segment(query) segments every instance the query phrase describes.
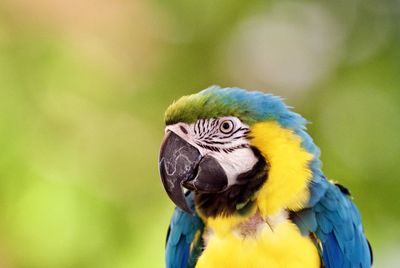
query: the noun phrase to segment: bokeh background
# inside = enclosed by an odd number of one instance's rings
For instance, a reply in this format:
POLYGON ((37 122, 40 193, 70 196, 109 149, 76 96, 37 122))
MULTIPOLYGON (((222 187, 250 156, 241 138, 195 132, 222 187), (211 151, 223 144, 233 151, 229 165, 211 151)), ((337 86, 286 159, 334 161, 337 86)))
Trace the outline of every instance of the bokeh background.
POLYGON ((163 135, 163 112, 173 100, 214 84, 261 90, 283 96, 289 104, 311 121, 309 130, 322 151, 324 170, 328 177, 349 186, 362 213, 366 231, 375 251, 375 267, 398 267, 400 263, 400 190, 400 4, 399 0, 273 1, 259 0, 251 1, 117 0, 113 1, 97 0, 1 0, 0 5, 0 268, 87 268, 163 267, 165 233, 173 207, 163 190, 158 174, 157 162, 159 146, 163 135))

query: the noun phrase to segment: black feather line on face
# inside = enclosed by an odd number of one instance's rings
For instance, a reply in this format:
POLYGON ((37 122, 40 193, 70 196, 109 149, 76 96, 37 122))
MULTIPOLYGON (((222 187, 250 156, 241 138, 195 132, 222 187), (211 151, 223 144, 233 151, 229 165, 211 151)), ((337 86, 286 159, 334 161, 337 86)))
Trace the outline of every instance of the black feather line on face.
POLYGON ((227 135, 220 138, 230 138, 231 137, 240 131, 247 130, 247 128, 238 128, 238 129, 227 135))
POLYGON ((211 127, 214 128, 216 127, 219 122, 219 120, 218 119, 214 119, 211 127))
POLYGON ((231 215, 237 212, 236 206, 239 204, 249 202, 254 195, 261 187, 267 179, 269 167, 267 163, 259 151, 254 147, 250 147, 258 160, 254 167, 250 171, 240 174, 237 178, 237 184, 231 186, 223 192, 210 194, 208 193, 195 193, 195 204, 202 214, 207 217, 226 216, 231 215))
POLYGON ((194 133, 196 136, 198 132, 197 133, 197 129, 198 123, 196 122, 193 127, 194 133))
POLYGON ((203 144, 199 143, 196 143, 197 145, 205 149, 216 152, 220 152, 220 148, 213 146, 203 144))
POLYGON ((201 122, 201 127, 200 138, 203 138, 206 134, 206 120, 202 119, 201 122))
POLYGON ((224 142, 217 141, 205 139, 203 139, 202 142, 207 144, 214 145, 216 144, 221 145, 229 144, 231 143, 230 141, 224 142))

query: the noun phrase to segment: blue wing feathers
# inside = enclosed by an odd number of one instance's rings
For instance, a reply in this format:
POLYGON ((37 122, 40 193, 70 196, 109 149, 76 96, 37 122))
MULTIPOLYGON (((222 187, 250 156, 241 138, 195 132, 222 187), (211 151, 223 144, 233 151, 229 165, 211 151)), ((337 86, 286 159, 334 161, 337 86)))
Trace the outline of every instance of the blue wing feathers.
POLYGON ((302 234, 314 233, 320 241, 322 246, 322 260, 325 268, 330 268, 342 267, 357 268, 366 268, 371 267, 372 255, 369 245, 364 233, 359 212, 350 197, 347 189, 340 185, 338 185, 328 182, 323 176, 314 179, 310 186, 311 196, 309 206, 301 211, 294 213, 293 221, 297 224, 302 234))
POLYGON ((310 191, 312 194, 310 195, 309 206, 310 207, 312 207, 316 205, 321 199, 324 195, 328 187, 328 184, 324 183, 324 179, 325 180, 322 176, 317 176, 311 181, 310 186, 310 191))
POLYGON ((187 242, 182 253, 181 259, 181 263, 179 267, 186 267, 187 265, 189 254, 189 252, 190 246, 187 246, 187 242))
MULTIPOLYGON (((167 235, 166 252, 166 268, 182 268, 193 267, 195 263, 190 259, 198 256, 192 256, 191 251, 191 245, 194 239, 196 232, 202 233, 204 227, 203 223, 200 218, 196 215, 194 216, 187 213, 178 208, 175 208, 171 221, 169 231, 167 235)), ((188 195, 186 198, 190 206, 194 209, 194 204, 192 195, 188 195)), ((194 249, 193 252, 198 253, 198 249, 194 249)), ((196 243, 198 247, 202 243, 197 243, 196 243)))
POLYGON ((326 268, 332 268, 343 267, 345 263, 344 257, 339 246, 338 242, 335 237, 331 232, 326 238, 323 247, 323 256, 324 264, 326 268))

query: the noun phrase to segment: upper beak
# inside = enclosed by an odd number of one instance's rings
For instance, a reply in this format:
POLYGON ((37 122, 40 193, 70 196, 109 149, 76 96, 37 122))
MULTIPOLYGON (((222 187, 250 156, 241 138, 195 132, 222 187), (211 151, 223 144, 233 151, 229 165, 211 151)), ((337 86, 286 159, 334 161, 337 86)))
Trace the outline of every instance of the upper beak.
POLYGON ((159 164, 161 179, 165 189, 171 200, 179 207, 188 213, 193 214, 193 209, 188 206, 184 195, 183 186, 191 190, 202 192, 214 193, 224 190, 228 183, 227 177, 223 169, 216 159, 208 155, 202 157, 198 149, 191 145, 179 136, 173 132, 167 131, 166 135, 162 144, 160 153, 159 164))

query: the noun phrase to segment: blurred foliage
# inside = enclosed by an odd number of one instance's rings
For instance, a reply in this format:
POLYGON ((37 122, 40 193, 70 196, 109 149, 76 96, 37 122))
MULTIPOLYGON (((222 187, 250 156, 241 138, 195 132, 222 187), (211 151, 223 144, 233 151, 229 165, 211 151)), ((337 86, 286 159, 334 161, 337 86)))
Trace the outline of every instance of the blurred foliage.
POLYGON ((168 104, 181 95, 195 92, 213 84, 263 90, 282 96, 311 122, 309 130, 322 150, 322 158, 327 176, 349 186, 362 213, 366 231, 375 249, 376 267, 397 267, 400 262, 396 253, 400 248, 400 233, 396 230, 400 223, 399 187, 400 131, 400 53, 399 2, 394 0, 306 1, 158 1, 99 1, 3 0, 0 6, 0 267, 42 268, 97 267, 162 267, 165 235, 173 206, 164 193, 158 177, 157 159, 159 146, 163 133, 163 113, 168 104))

